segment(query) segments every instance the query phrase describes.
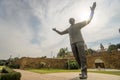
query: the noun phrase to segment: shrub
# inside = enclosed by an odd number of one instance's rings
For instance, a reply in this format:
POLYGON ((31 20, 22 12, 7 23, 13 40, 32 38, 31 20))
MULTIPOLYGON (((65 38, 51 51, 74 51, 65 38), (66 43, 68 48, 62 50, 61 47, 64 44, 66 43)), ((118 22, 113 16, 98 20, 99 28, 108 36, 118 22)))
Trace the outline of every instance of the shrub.
POLYGON ((7 67, 4 67, 1 72, 0 76, 0 80, 20 80, 21 76, 21 73, 17 72, 16 72, 13 70, 7 67), (2 72, 3 72, 3 73, 2 74, 2 72), (7 72, 7 73, 6 74, 6 72, 7 72))
POLYGON ((46 64, 45 62, 40 62, 39 67, 40 68, 44 68, 46 64))
POLYGON ((13 70, 8 67, 6 67, 4 66, 1 71, 3 71, 4 74, 4 71, 8 71, 6 72, 10 73, 15 71, 13 70))
POLYGON ((11 67, 9 68, 19 69, 20 67, 20 65, 18 64, 11 64, 7 66, 11 67))
POLYGON ((8 71, 4 68, 2 68, 1 73, 8 73, 8 71))
POLYGON ((18 72, 12 72, 10 73, 2 73, 0 76, 0 80, 20 80, 21 74, 18 72))
POLYGON ((79 67, 78 63, 74 60, 70 61, 68 61, 67 64, 67 68, 72 69, 78 69, 79 67))

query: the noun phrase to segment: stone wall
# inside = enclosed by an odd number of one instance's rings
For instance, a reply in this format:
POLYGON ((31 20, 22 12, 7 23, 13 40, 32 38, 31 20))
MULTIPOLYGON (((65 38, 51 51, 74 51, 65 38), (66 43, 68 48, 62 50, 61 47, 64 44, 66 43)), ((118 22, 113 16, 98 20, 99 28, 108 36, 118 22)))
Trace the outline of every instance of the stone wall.
POLYGON ((58 69, 64 69, 66 67, 67 59, 50 59, 50 58, 41 59, 41 58, 28 58, 28 57, 25 57, 18 60, 17 63, 19 63, 20 64, 20 67, 21 69, 25 69, 25 68, 41 68, 41 66, 43 64, 43 66, 44 68, 58 68, 58 69), (43 63, 41 64, 41 63, 43 63))
POLYGON ((105 52, 103 53, 98 53, 93 55, 89 55, 87 56, 87 60, 88 68, 95 68, 95 61, 96 59, 100 59, 104 62, 105 68, 111 68, 116 69, 120 69, 120 52, 109 53, 105 52))
MULTIPOLYGON (((16 61, 18 62, 15 63, 19 64, 21 69, 30 68, 41 68, 41 63, 45 63, 46 64, 42 66, 45 68, 50 68, 48 67, 52 68, 65 69, 66 68, 66 64, 68 60, 69 59, 58 59, 54 58, 56 59, 47 58, 41 59, 43 58, 33 58, 25 57, 23 58, 22 58, 16 61)), ((108 53, 104 52, 106 53, 99 53, 91 55, 87 55, 87 64, 88 68, 96 68, 95 65, 95 61, 96 59, 100 59, 104 62, 105 68, 111 68, 120 69, 120 52, 108 53)))

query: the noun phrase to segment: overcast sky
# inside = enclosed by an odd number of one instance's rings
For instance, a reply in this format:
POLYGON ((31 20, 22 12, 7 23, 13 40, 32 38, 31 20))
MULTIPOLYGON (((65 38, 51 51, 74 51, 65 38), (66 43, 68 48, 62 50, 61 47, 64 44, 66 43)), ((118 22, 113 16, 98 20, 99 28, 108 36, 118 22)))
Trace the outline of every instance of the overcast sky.
POLYGON ((4 0, 0 0, 0 59, 8 59, 11 54, 14 57, 21 57, 25 56, 34 57, 39 57, 44 56, 51 57, 52 53, 52 56, 56 56, 60 48, 67 47, 70 49, 69 37, 66 35, 62 36, 52 31, 52 28, 57 27, 55 28, 61 31, 69 27, 70 25, 68 22, 69 18, 74 17, 77 23, 78 22, 85 20, 89 17, 90 11, 90 7, 94 1, 98 2, 97 3, 95 14, 91 23, 82 29, 82 33, 85 41, 89 49, 90 48, 95 49, 99 49, 99 44, 102 43, 106 48, 110 43, 115 44, 120 43, 120 35, 118 31, 120 27, 120 0, 4 0))

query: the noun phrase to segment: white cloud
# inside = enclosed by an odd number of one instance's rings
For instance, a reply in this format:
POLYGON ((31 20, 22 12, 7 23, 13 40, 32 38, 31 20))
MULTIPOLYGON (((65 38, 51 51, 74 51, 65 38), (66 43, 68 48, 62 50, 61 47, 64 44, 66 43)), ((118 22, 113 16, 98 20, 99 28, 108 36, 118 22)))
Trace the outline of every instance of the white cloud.
POLYGON ((120 15, 117 14, 120 14, 120 8, 118 3, 120 2, 117 0, 113 1, 115 2, 105 1, 98 1, 97 6, 94 17, 92 21, 87 27, 83 29, 83 33, 85 38, 87 42, 91 42, 99 40, 107 39, 112 38, 116 36, 120 37, 119 36, 118 31, 117 31, 119 27, 119 23, 116 23, 113 19, 112 23, 111 20, 115 17, 120 15))
MULTIPOLYGON (((0 15, 0 45, 0 58, 8 58, 11 54, 14 56, 19 56, 17 55, 24 56, 34 56, 32 57, 44 56, 46 55, 50 57, 51 55, 52 50, 55 56, 60 47, 68 47, 70 48, 68 36, 69 35, 61 36, 51 30, 54 27, 61 31, 65 29, 71 25, 67 22, 70 17, 74 17, 76 19, 76 23, 82 20, 81 16, 84 15, 83 13, 87 12, 86 15, 89 15, 90 11, 89 6, 91 6, 93 1, 86 0, 43 0, 31 0, 29 1, 21 0, 19 1, 14 0, 10 1, 3 1, 1 2, 0 15)), ((118 23, 113 20, 113 23, 112 20, 114 18, 118 20, 116 21, 120 20, 120 18, 117 18, 118 17, 120 13, 119 0, 115 0, 111 2, 109 1, 101 0, 97 0, 97 6, 96 8, 94 17, 91 23, 83 29, 82 30, 83 35, 86 42, 93 43, 97 41, 114 38, 115 37, 119 36, 118 32, 117 31, 119 23, 118 23)))

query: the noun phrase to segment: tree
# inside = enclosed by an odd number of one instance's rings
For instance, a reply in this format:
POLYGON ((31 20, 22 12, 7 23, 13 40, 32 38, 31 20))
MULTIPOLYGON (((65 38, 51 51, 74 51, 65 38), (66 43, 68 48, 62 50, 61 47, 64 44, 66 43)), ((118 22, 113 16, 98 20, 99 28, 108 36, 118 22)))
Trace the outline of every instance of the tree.
POLYGON ((47 58, 47 56, 43 56, 41 57, 42 59, 47 58))
POLYGON ((114 49, 115 50, 117 51, 117 46, 113 44, 111 44, 108 48, 108 50, 107 51, 111 53, 114 49))
POLYGON ((120 43, 116 45, 118 50, 119 49, 120 49, 120 43))
POLYGON ((100 47, 101 51, 103 52, 105 50, 103 44, 101 42, 100 47))
POLYGON ((57 57, 59 57, 64 58, 66 54, 67 56, 69 53, 67 48, 60 48, 59 53, 58 51, 57 57))
POLYGON ((89 49, 85 51, 86 55, 96 53, 96 51, 90 48, 91 49, 89 49))

